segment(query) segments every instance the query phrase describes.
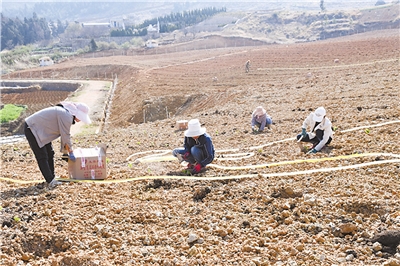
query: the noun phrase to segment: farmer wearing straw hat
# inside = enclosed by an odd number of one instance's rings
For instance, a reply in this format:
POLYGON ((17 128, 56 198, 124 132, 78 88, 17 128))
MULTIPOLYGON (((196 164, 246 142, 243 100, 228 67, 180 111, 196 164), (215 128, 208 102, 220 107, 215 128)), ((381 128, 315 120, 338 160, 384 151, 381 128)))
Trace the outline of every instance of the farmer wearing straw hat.
POLYGON ((206 133, 206 128, 202 127, 198 119, 193 119, 188 122, 188 130, 185 131, 184 146, 183 148, 177 148, 172 151, 173 156, 177 157, 180 162, 184 161, 188 162, 187 168, 192 174, 196 174, 203 170, 205 166, 212 162, 214 158, 215 152, 211 137, 206 133))
POLYGON ((263 132, 265 127, 266 127, 269 129, 271 129, 272 122, 273 122, 271 117, 267 114, 266 110, 261 106, 259 106, 253 111, 252 116, 251 123, 252 131, 255 132, 263 132), (258 130, 255 128, 258 127, 258 130))
POLYGON ((55 153, 51 142, 61 136, 61 146, 60 151, 67 150, 69 159, 75 162, 75 157, 72 149, 72 145, 70 135, 70 131, 71 125, 81 121, 87 124, 91 123, 88 113, 89 113, 89 108, 85 103, 62 102, 55 106, 49 107, 39 111, 26 118, 25 121, 24 133, 35 156, 40 170, 47 183, 51 186, 59 185, 59 181, 55 180, 54 165, 54 155, 55 153))
POLYGON ((331 121, 326 117, 326 111, 324 107, 318 107, 315 111, 310 113, 310 114, 304 121, 302 127, 302 133, 297 135, 297 142, 309 142, 313 144, 312 149, 307 153, 314 154, 320 151, 326 145, 330 144, 333 136, 332 125, 331 121), (307 128, 311 128, 311 132, 307 132, 307 128))

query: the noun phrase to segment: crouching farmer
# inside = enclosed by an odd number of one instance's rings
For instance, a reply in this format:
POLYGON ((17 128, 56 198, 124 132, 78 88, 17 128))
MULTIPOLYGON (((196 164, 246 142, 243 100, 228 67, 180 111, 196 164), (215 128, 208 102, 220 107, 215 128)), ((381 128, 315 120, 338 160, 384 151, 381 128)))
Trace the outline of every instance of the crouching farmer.
POLYGON ((202 127, 198 119, 193 119, 188 122, 188 130, 185 131, 184 146, 183 148, 177 148, 173 150, 173 156, 177 157, 180 162, 184 161, 188 162, 187 168, 192 174, 196 174, 202 171, 206 166, 212 162, 214 158, 215 152, 211 137, 206 133, 206 128, 202 127))
POLYGON ((271 116, 268 115, 266 111, 262 106, 258 106, 252 113, 251 122, 252 131, 255 132, 263 132, 265 127, 266 127, 271 130, 271 126, 273 122, 271 116), (257 129, 258 127, 258 131, 257 129))
MULTIPOLYGON (((315 111, 311 113, 304 121, 302 127, 302 133, 297 136, 297 142, 308 142, 313 144, 312 148, 307 152, 310 154, 314 154, 320 151, 324 146, 329 144, 332 140, 333 135, 332 124, 330 120, 326 116, 326 110, 322 107, 318 107, 315 111), (307 132, 307 128, 311 130, 310 132, 307 132)), ((302 149, 303 151, 303 147, 299 147, 302 149)), ((301 144, 298 145, 301 146, 301 144)))

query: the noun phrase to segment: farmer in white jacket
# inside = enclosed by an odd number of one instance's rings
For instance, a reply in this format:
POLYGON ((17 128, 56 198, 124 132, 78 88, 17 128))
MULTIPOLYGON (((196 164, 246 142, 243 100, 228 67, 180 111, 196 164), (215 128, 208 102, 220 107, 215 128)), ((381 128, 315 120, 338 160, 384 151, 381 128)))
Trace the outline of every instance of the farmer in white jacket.
POLYGON ((308 153, 314 154, 320 151, 324 146, 329 144, 332 140, 333 134, 331 121, 326 117, 326 111, 324 107, 318 107, 315 111, 311 113, 304 121, 302 127, 302 133, 297 136, 297 140, 304 142, 309 142, 313 144, 312 149, 308 153), (310 132, 307 132, 307 128, 311 130, 310 132))

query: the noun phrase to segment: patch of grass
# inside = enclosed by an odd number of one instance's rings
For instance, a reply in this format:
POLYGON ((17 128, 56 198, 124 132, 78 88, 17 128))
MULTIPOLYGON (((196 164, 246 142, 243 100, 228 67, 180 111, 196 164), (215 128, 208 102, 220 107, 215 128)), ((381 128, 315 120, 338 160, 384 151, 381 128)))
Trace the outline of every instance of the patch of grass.
POLYGON ((88 135, 95 134, 96 131, 98 127, 99 126, 95 123, 91 123, 93 124, 86 125, 86 124, 82 126, 80 132, 76 135, 88 135))
POLYGON ((18 119, 23 111, 26 110, 26 106, 19 106, 11 104, 6 104, 3 109, 0 110, 0 117, 1 123, 6 123, 18 119))

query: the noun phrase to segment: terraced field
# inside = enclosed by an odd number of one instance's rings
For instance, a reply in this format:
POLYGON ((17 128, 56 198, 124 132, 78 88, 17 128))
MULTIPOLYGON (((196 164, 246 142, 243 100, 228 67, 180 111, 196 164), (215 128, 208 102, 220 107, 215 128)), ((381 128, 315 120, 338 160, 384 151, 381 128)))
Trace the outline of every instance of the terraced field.
MULTIPOLYGON (((71 79, 79 75, 93 79, 106 72, 110 80, 117 78, 117 88, 113 97, 109 122, 100 134, 85 134, 74 137, 75 147, 92 147, 102 142, 108 146, 107 179, 102 182, 68 182, 53 189, 46 188, 27 142, 2 146, 2 172, 0 212, 2 246, 0 260, 2 265, 30 264, 35 265, 399 265, 400 219, 400 160, 399 56, 400 42, 398 30, 386 30, 329 40, 302 44, 231 47, 129 56, 78 58, 45 69, 31 69, 14 74, 23 77, 58 74, 71 79), (198 118, 212 137, 216 151, 216 158, 206 171, 195 176, 188 176, 182 171, 184 167, 170 157, 171 149, 182 146, 184 133, 176 128, 176 120, 198 118), (294 139, 307 115, 318 106, 324 106, 336 130, 332 144, 322 152, 312 155, 302 153, 294 139), (258 105, 264 106, 275 122, 271 131, 254 135, 250 129, 251 112, 258 105), (250 73, 244 73, 246 60, 251 60, 250 73)), ((59 158, 56 162, 56 172, 62 178, 68 178, 66 163, 59 158)))

